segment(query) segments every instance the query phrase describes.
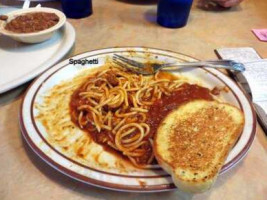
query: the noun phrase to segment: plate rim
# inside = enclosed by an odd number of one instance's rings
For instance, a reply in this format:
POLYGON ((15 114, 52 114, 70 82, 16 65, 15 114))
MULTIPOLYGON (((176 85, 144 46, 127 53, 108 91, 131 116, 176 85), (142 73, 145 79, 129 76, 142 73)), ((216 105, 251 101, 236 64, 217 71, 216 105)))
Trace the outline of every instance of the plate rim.
POLYGON ((23 76, 21 76, 8 82, 3 84, 0 88, 0 94, 4 93, 21 85, 37 77, 47 70, 52 67, 58 63, 66 56, 73 46, 75 42, 76 34, 74 27, 68 22, 66 21, 65 25, 61 28, 65 28, 63 38, 66 33, 67 35, 68 33, 69 37, 65 39, 69 42, 63 42, 67 44, 65 44, 60 52, 53 59, 49 59, 49 61, 39 66, 38 66, 29 73, 23 76))
MULTIPOLYGON (((33 142, 28 134, 23 121, 23 107, 25 98, 32 87, 35 83, 49 68, 48 68, 37 78, 32 82, 28 88, 25 93, 20 107, 19 120, 20 125, 22 134, 27 143, 36 154, 49 165, 60 172, 74 179, 82 182, 88 184, 104 188, 118 191, 139 192, 156 192, 167 191, 172 190, 177 188, 172 184, 148 185, 144 187, 140 186, 127 185, 108 183, 110 182, 96 180, 79 174, 64 167, 59 164, 50 158, 41 151, 33 142)), ((256 129, 256 114, 253 108, 252 103, 242 88, 231 79, 224 74, 218 70, 214 70, 218 73, 227 79, 233 84, 241 91, 249 105, 251 111, 253 121, 252 124, 252 129, 247 142, 237 155, 230 161, 225 165, 223 170, 220 171, 220 175, 227 171, 239 162, 247 153, 255 137, 256 129)), ((116 47, 102 48, 83 52, 72 56, 73 57, 80 56, 83 54, 95 52, 101 50, 115 50, 122 49, 122 51, 127 51, 127 49, 131 49, 141 48, 149 50, 153 50, 170 53, 175 55, 180 55, 197 60, 199 60, 191 56, 181 53, 169 50, 139 46, 124 46, 120 47, 116 47)), ((51 68, 61 64, 61 67, 49 74, 49 76, 68 65, 62 65, 66 59, 56 65, 53 65, 51 68)), ((206 71, 214 76, 222 82, 227 85, 226 82, 219 77, 211 71, 207 69, 203 68, 206 71)), ((236 98, 241 106, 242 108, 242 105, 236 93, 230 88, 233 94, 236 98)), ((35 89, 35 95, 39 89, 35 89)), ((41 82, 45 82, 48 78, 41 82)), ((108 51, 103 53, 109 53, 108 51)), ((32 100, 35 98, 33 96, 32 100)))

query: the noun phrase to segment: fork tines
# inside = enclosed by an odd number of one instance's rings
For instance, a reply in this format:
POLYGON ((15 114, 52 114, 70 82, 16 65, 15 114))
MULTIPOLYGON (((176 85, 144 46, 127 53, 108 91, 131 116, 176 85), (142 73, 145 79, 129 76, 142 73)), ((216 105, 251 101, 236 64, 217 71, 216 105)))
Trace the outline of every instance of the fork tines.
POLYGON ((144 67, 143 63, 138 62, 134 60, 132 60, 117 54, 114 54, 113 56, 113 60, 118 60, 123 62, 129 65, 131 65, 131 67, 136 67, 140 68, 144 67))
POLYGON ((120 62, 120 61, 113 58, 112 62, 113 60, 113 64, 114 63, 119 66, 127 69, 130 67, 128 65, 122 62, 120 62))

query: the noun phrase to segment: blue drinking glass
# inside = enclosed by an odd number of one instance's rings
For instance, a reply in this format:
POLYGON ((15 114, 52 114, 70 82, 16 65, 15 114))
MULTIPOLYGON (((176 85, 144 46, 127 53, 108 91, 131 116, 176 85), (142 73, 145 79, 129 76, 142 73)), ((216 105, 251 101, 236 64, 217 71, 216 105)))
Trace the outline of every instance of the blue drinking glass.
POLYGON ((159 0, 158 4, 157 17, 157 23, 165 27, 172 28, 179 28, 185 26, 187 23, 188 18, 191 8, 193 0, 159 0))
POLYGON ((88 16, 92 14, 92 0, 61 0, 62 6, 63 11, 68 18, 83 18, 88 16))

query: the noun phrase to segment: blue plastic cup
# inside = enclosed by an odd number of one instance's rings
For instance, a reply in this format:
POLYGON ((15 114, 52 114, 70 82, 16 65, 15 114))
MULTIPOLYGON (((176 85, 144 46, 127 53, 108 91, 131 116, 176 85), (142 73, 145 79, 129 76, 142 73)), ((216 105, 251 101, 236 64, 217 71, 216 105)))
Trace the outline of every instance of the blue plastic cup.
POLYGON ((162 26, 170 28, 179 28, 184 26, 188 23, 187 22, 190 12, 193 0, 159 0, 158 4, 157 17, 157 22, 162 26))
POLYGON ((92 0, 61 0, 62 6, 63 11, 68 18, 82 18, 90 16, 92 13, 92 0))

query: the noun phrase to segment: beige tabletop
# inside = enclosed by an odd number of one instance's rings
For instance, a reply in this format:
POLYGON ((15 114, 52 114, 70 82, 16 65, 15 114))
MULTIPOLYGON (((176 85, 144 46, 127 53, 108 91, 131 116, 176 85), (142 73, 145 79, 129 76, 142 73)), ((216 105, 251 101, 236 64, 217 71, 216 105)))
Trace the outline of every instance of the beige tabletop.
MULTIPOLYGON (((181 52, 200 59, 215 59, 214 49, 224 47, 254 47, 262 57, 267 58, 267 43, 259 42, 251 32, 251 28, 267 28, 267 0, 245 0, 240 6, 224 11, 207 11, 199 9, 194 4, 187 27, 179 29, 169 29, 158 26, 155 22, 156 6, 156 1, 146 0, 95 0, 93 4, 94 14, 88 18, 77 20, 68 20, 75 28, 77 35, 75 48, 73 54, 79 53, 96 49, 117 46, 145 46, 171 50, 181 52)), ((61 174, 46 164, 32 152, 30 148, 26 145, 21 136, 18 121, 18 114, 23 94, 27 84, 0 96, 0 200, 25 200, 50 199, 71 200, 85 199, 89 200, 102 199, 116 200, 147 199, 155 200, 160 199, 183 199, 248 200, 267 200, 267 137, 258 125, 256 136, 251 148, 247 155, 235 168, 220 176, 212 189, 204 194, 192 195, 186 194, 177 190, 170 192, 146 194, 134 193, 125 193, 110 191, 82 184, 61 174)), ((2 0, 1 5, 21 5, 20 1, 2 0)), ((50 3, 46 6, 59 7, 59 3, 50 3)))

